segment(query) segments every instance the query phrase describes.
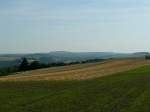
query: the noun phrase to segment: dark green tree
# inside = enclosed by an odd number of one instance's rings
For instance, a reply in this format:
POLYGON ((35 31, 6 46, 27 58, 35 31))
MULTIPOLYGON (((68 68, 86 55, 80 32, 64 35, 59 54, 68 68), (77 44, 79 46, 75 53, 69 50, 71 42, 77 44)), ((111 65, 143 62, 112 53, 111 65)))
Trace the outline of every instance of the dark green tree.
POLYGON ((42 68, 41 63, 40 65, 39 61, 33 61, 30 65, 30 69, 35 69, 42 68))
POLYGON ((150 60, 150 55, 146 55, 145 58, 145 59, 150 60))
POLYGON ((28 70, 28 68, 29 64, 27 59, 26 58, 22 58, 22 61, 20 65, 19 70, 22 71, 28 70))

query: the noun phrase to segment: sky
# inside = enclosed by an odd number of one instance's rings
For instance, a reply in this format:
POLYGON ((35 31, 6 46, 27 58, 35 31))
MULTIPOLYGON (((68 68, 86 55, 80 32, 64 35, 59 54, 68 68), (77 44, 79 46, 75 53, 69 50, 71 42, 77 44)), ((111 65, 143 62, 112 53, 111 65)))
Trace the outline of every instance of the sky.
POLYGON ((93 52, 97 51, 98 52, 110 51, 115 52, 139 52, 150 51, 150 0, 0 0, 0 53, 34 53, 39 52, 62 51, 85 52, 89 51, 93 52))

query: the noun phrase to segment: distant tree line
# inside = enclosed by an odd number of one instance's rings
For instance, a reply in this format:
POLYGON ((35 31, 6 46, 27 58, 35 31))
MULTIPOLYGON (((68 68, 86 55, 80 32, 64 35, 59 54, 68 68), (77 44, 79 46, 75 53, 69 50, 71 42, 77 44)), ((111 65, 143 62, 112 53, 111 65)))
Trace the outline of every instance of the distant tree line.
POLYGON ((0 76, 8 75, 16 72, 25 71, 38 69, 51 67, 64 66, 76 64, 88 63, 99 62, 104 61, 104 59, 93 59, 82 61, 78 61, 66 63, 64 62, 51 63, 47 64, 43 64, 38 61, 34 61, 36 60, 29 62, 27 58, 22 58, 22 60, 19 66, 18 66, 3 68, 0 69, 0 76))
POLYGON ((150 55, 146 55, 145 58, 145 59, 150 60, 150 55))
POLYGON ((22 71, 33 70, 37 69, 50 67, 50 64, 43 64, 38 61, 27 62, 29 61, 25 58, 23 58, 21 63, 19 67, 19 71, 22 71))
POLYGON ((12 66, 14 67, 10 67, 0 68, 0 76, 3 76, 8 75, 14 73, 19 71, 17 70, 19 70, 17 66, 12 66))
MULTIPOLYGON (((38 69, 51 67, 64 66, 76 64, 91 63, 100 62, 106 60, 104 59, 92 59, 81 61, 67 62, 69 63, 61 62, 51 63, 47 64, 43 64, 36 60, 29 62, 27 58, 22 58, 22 60, 19 66, 14 66, 10 67, 0 68, 0 76, 9 75, 16 72, 25 71, 38 69)), ((150 55, 145 55, 145 59, 148 60, 150 60, 150 55)))

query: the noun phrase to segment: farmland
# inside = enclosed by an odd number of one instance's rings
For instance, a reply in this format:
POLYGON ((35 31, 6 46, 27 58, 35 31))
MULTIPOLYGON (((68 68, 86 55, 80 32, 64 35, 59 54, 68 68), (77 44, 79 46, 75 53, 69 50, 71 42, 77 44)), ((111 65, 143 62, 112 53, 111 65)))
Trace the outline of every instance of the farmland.
POLYGON ((101 63, 86 64, 80 65, 75 65, 64 67, 46 69, 24 72, 13 75, 15 76, 10 76, 2 77, 0 83, 0 112, 146 112, 150 111, 150 106, 149 108, 150 100, 150 74, 150 65, 149 61, 137 60, 121 60, 117 61, 112 61, 101 63), (72 73, 71 77, 68 76, 69 73, 72 73), (57 77, 53 78, 54 76, 51 74, 57 75, 57 77), (76 77, 76 73, 79 74, 79 77, 76 77), (97 70, 97 74, 93 71, 97 70), (87 75, 80 75, 84 73, 87 75), (46 77, 45 79, 41 76, 46 77), (103 71, 105 67, 105 72, 103 71), (64 78, 61 76, 64 75, 64 78))
POLYGON ((84 64, 80 64, 68 66, 59 67, 55 67, 43 69, 35 70, 24 72, 20 72, 13 75, 1 77, 0 80, 5 81, 25 81, 34 80, 38 81, 43 80, 80 80, 91 79, 99 77, 101 77, 114 74, 120 72, 125 71, 136 68, 141 66, 148 65, 150 64, 150 62, 149 60, 137 59, 124 59, 122 60, 109 60, 104 62, 90 63, 84 64))

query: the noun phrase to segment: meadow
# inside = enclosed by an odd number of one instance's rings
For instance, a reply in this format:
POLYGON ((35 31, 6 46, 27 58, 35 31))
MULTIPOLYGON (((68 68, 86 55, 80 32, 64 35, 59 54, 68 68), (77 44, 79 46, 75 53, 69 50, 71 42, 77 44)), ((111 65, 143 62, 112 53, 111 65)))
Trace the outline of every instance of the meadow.
POLYGON ((146 112, 150 111, 150 106, 149 108, 150 102, 150 65, 146 65, 141 67, 138 67, 134 69, 113 74, 108 76, 90 79, 82 80, 63 80, 59 81, 53 80, 40 80, 12 81, 11 80, 5 81, 0 81, 0 112, 146 112))

